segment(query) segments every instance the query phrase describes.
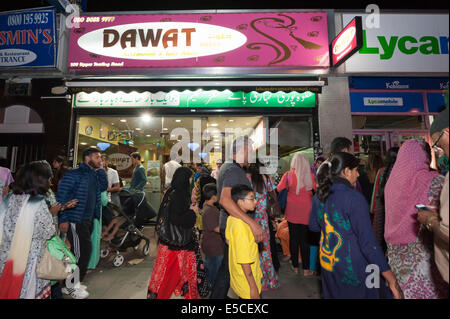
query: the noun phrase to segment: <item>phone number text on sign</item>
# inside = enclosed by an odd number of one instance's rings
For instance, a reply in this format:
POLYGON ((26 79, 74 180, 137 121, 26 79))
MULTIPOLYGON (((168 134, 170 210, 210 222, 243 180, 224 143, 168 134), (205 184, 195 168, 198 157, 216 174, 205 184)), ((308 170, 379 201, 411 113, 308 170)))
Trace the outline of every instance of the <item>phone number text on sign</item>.
POLYGON ((97 17, 94 16, 90 17, 74 17, 73 19, 73 23, 83 23, 85 22, 90 23, 109 22, 114 22, 115 18, 115 17, 112 16, 110 17, 105 16, 101 17, 97 17))

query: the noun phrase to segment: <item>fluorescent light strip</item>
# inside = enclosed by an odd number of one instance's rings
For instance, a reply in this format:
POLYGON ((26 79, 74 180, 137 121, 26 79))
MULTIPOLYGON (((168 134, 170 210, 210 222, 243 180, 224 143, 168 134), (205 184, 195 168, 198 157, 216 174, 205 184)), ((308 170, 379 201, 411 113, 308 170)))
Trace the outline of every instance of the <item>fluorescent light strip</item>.
POLYGON ((325 81, 112 81, 92 81, 86 82, 70 81, 65 83, 67 87, 186 87, 201 86, 218 87, 241 86, 255 86, 262 87, 266 86, 270 87, 285 86, 296 86, 300 87, 317 86, 325 86, 325 81))

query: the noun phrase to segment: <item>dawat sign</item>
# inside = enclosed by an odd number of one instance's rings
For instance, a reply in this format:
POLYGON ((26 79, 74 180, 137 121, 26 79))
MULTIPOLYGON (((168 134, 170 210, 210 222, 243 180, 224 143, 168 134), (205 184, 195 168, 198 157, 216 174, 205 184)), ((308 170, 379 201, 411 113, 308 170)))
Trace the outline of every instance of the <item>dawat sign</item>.
MULTIPOLYGON (((367 14, 362 14, 363 32, 363 47, 345 63, 345 72, 350 73, 364 72, 385 73, 397 72, 402 73, 420 72, 433 73, 449 73, 449 16, 442 14, 382 14, 380 16, 379 28, 369 28, 366 24, 367 14)), ((344 26, 356 16, 353 14, 342 14, 344 26)))
POLYGON ((79 25, 70 30, 68 61, 68 67, 72 70, 115 70, 130 68, 204 67, 290 67, 325 68, 329 67, 327 12, 265 12, 263 13, 222 13, 146 15, 82 16, 74 18, 73 23, 79 25))

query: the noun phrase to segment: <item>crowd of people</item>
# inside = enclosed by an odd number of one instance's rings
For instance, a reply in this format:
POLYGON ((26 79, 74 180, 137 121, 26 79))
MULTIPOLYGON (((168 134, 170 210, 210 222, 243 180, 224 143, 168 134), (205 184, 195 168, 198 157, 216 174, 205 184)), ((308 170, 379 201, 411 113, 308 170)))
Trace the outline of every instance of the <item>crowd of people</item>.
MULTIPOLYGON (((167 299, 175 295, 190 299, 227 299, 231 290, 240 299, 259 299, 269 290, 281 288, 278 272, 280 265, 277 242, 281 244, 282 260, 289 263, 292 273, 307 277, 321 277, 323 298, 364 298, 429 299, 448 298, 448 177, 448 168, 441 164, 438 170, 432 169, 433 155, 439 148, 448 158, 449 152, 448 108, 433 121, 430 131, 432 146, 422 140, 407 140, 401 146, 389 149, 385 159, 372 153, 365 167, 351 151, 352 141, 343 137, 336 137, 331 144, 329 157, 318 156, 312 165, 304 154, 296 153, 292 158, 289 170, 278 177, 262 174, 263 162, 249 163, 251 141, 244 137, 233 141, 231 158, 217 161, 215 171, 200 163, 189 167, 172 159, 163 166, 163 194, 156 225, 158 238, 156 255, 148 286, 147 299, 167 299), (368 283, 369 269, 376 269, 379 276, 373 285, 368 283), (282 215, 273 215, 276 207, 282 215)), ((86 274, 98 265, 101 237, 110 239, 112 231, 118 228, 112 218, 106 218, 107 231, 102 232, 102 222, 109 213, 104 208, 108 202, 120 207, 118 196, 123 184, 116 170, 110 165, 108 157, 94 147, 83 151, 83 162, 75 169, 67 169, 63 157, 57 157, 51 165, 45 161, 32 162, 23 166, 14 179, 7 168, 0 168, 3 198, 0 208, 0 298, 62 298, 63 293, 77 299, 87 298, 89 294, 83 282, 86 274), (79 272, 79 283, 65 286, 63 282, 38 277, 37 269, 47 249, 46 242, 54 236, 62 237, 74 256, 79 272)), ((130 188, 142 192, 147 180, 140 153, 131 153, 134 168, 130 188)))

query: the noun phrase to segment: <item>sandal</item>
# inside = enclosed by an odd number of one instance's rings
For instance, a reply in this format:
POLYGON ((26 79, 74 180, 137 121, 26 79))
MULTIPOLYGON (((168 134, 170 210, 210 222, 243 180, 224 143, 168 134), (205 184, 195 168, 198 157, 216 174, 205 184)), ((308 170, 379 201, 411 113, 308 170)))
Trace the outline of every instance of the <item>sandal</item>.
POLYGON ((296 274, 300 273, 299 272, 299 269, 294 267, 291 265, 291 270, 296 274))

